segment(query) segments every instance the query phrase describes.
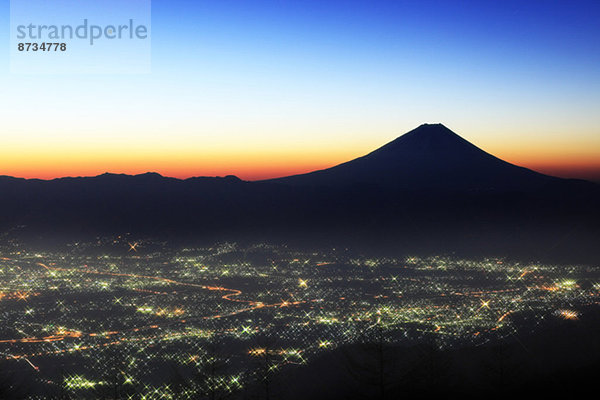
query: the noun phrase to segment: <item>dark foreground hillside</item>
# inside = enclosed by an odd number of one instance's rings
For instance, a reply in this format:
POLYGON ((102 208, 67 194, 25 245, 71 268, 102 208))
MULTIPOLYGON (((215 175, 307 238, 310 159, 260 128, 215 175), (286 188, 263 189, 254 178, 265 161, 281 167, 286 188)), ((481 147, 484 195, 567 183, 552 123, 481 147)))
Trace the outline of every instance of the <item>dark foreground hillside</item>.
POLYGON ((374 399, 433 398, 440 396, 446 398, 494 398, 532 395, 536 398, 549 397, 577 398, 595 390, 600 363, 600 312, 596 309, 587 309, 579 320, 571 321, 556 319, 541 322, 541 326, 531 333, 518 333, 508 338, 477 347, 461 347, 439 351, 433 339, 417 344, 402 346, 394 346, 378 343, 372 343, 341 348, 328 353, 306 366, 289 370, 276 377, 271 384, 273 388, 277 388, 280 399, 374 399))

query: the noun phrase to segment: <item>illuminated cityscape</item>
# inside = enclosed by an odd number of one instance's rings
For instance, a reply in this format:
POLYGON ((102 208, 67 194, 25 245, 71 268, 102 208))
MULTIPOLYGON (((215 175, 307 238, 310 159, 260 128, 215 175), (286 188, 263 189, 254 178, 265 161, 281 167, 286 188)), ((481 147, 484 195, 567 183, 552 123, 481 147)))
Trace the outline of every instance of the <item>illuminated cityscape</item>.
POLYGON ((306 364, 319 355, 345 345, 374 342, 393 344, 427 342, 444 349, 467 344, 477 345, 525 331, 533 332, 542 321, 554 318, 577 321, 583 308, 598 304, 600 293, 600 278, 593 267, 523 263, 501 259, 465 259, 443 256, 387 258, 360 256, 345 248, 310 252, 266 244, 247 246, 225 243, 209 247, 172 249, 164 243, 116 237, 89 243, 73 243, 65 250, 53 252, 26 251, 16 245, 3 247, 0 256, 0 304, 3 321, 0 334, 3 374, 17 374, 30 384, 28 398, 131 398, 154 399, 220 398, 224 395, 239 396, 267 375, 306 364))
POLYGON ((586 399, 599 388, 600 352, 600 0, 562 1, 351 1, 9 0, 0 16, 3 36, 0 106, 0 400, 241 400, 586 399))

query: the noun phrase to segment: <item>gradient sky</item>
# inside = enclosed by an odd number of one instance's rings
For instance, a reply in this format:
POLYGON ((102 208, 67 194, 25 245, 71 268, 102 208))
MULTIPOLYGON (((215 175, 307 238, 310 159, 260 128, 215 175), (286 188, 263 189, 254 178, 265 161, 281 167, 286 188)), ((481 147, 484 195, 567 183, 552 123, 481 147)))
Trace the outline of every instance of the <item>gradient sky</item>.
POLYGON ((505 160, 556 175, 583 177, 600 181, 600 1, 504 1, 500 2, 368 1, 233 1, 223 0, 205 1, 153 0, 152 5, 152 73, 135 75, 26 75, 9 73, 9 1, 2 0, 0 23, 0 175, 47 178, 62 176, 94 175, 108 171, 130 173, 153 171, 176 177, 235 174, 245 179, 273 177, 327 167, 366 153, 425 122, 441 122, 471 142, 505 160))

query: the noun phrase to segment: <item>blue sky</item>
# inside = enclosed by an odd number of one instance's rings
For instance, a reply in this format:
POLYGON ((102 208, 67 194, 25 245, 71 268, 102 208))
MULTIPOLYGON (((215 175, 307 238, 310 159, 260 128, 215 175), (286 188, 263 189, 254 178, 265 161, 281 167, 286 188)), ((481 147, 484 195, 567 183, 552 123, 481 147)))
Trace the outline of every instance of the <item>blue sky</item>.
POLYGON ((9 73, 9 1, 2 1, 0 44, 0 126, 6 161, 0 163, 0 173, 33 176, 92 174, 106 171, 134 173, 149 169, 176 176, 235 173, 249 179, 327 166, 365 153, 424 122, 441 122, 474 143, 505 159, 534 167, 581 170, 583 163, 594 169, 593 160, 600 150, 600 1, 506 1, 500 2, 398 1, 152 1, 152 62, 150 74, 102 74, 22 75, 9 73), (34 166, 26 167, 28 158, 37 160, 34 166))

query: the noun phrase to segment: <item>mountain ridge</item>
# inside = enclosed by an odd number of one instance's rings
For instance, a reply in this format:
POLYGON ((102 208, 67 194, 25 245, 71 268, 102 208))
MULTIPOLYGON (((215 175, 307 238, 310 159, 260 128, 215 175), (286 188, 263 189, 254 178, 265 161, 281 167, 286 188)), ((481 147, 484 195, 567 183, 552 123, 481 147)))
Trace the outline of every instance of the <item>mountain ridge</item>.
POLYGON ((538 188, 551 181, 561 179, 530 170, 504 161, 488 153, 469 142, 441 124, 423 124, 416 128, 373 151, 363 156, 326 169, 269 180, 293 185, 351 185, 360 183, 375 182, 405 190, 416 189, 497 190, 527 190, 532 188, 538 188))
POLYGON ((507 163, 476 147, 441 125, 426 125, 418 128, 417 134, 410 132, 364 156, 325 170, 273 180, 245 181, 233 176, 218 177, 168 178, 156 173, 133 175, 107 173, 92 177, 62 178, 47 180, 0 177, 0 238, 15 234, 47 243, 51 240, 78 240, 128 232, 136 236, 221 240, 285 240, 292 237, 324 243, 335 238, 358 245, 389 242, 393 247, 398 245, 452 250, 463 244, 470 250, 511 244, 511 251, 520 249, 530 254, 535 242, 540 254, 548 251, 549 242, 570 258, 575 254, 600 256, 595 249, 600 238, 600 185, 585 181, 551 177, 507 163))
MULTIPOLYGON (((159 173, 150 171, 137 174, 114 173, 108 172, 93 176, 69 176, 47 179, 14 177, 0 174, 0 180, 22 181, 31 182, 35 181, 46 182, 89 179, 162 179, 183 182, 187 181, 208 180, 251 183, 284 183, 290 185, 307 185, 328 186, 371 184, 375 182, 390 183, 388 179, 382 179, 374 175, 357 174, 352 171, 344 175, 358 177, 354 180, 342 179, 338 182, 333 179, 328 181, 319 176, 315 182, 309 182, 311 178, 345 168, 365 168, 364 164, 378 158, 381 165, 371 168, 371 172, 386 173, 391 168, 405 167, 407 173, 419 168, 429 169, 428 174, 422 179, 432 179, 437 174, 443 175, 449 164, 454 163, 463 172, 469 169, 474 170, 473 158, 480 158, 474 162, 480 164, 482 160, 496 164, 496 168, 500 167, 511 169, 515 173, 528 176, 528 183, 534 183, 536 188, 541 184, 553 181, 573 181, 598 183, 581 179, 561 178, 542 173, 507 162, 483 150, 460 136, 440 123, 425 123, 366 154, 331 167, 300 174, 259 180, 244 180, 234 175, 218 176, 196 176, 185 178, 179 178, 164 176, 159 173), (444 159, 439 160, 441 165, 435 171, 430 162, 444 153, 444 159), (404 165, 398 165, 398 159, 404 160, 404 165)), ((446 188, 457 183, 444 177, 446 188)), ((411 188, 409 184, 396 186, 406 190, 411 188)), ((496 180, 499 176, 491 176, 488 180, 496 180)), ((525 189, 526 185, 520 184, 518 188, 525 189)), ((461 190, 465 187, 456 187, 461 190)), ((408 183, 414 184, 414 180, 408 183)))

